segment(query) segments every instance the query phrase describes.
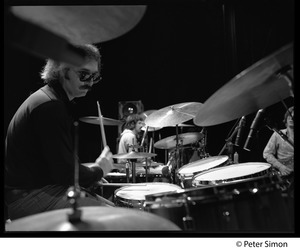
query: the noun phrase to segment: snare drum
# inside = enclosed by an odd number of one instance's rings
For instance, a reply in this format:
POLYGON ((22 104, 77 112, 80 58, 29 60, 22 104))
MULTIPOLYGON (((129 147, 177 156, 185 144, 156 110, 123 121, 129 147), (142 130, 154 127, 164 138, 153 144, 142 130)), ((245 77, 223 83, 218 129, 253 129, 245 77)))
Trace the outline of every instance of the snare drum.
POLYGON ((271 166, 269 163, 255 162, 249 162, 247 163, 243 163, 230 165, 211 170, 206 171, 202 173, 195 175, 192 180, 192 186, 194 187, 223 184, 234 182, 244 179, 253 177, 257 177, 265 175, 271 172, 271 166))
POLYGON ((163 193, 146 195, 146 200, 144 204, 144 210, 159 215, 172 221, 184 230, 208 233, 245 232, 289 232, 293 231, 293 225, 291 221, 289 210, 281 194, 278 176, 261 176, 263 177, 250 178, 228 184, 221 184, 216 186, 212 186, 184 189, 171 193, 163 193))
POLYGON ((140 210, 144 209, 145 196, 151 194, 159 193, 164 192, 174 192, 180 189, 182 189, 178 186, 173 184, 165 183, 157 182, 159 183, 140 183, 128 186, 121 187, 121 188, 115 191, 114 196, 115 205, 121 207, 132 208, 136 208, 140 210))
POLYGON ((192 187, 192 179, 195 175, 211 169, 214 168, 218 167, 225 164, 228 161, 229 157, 225 155, 221 156, 215 156, 209 157, 202 159, 196 161, 183 166, 177 171, 177 176, 179 179, 182 188, 187 188, 192 187))

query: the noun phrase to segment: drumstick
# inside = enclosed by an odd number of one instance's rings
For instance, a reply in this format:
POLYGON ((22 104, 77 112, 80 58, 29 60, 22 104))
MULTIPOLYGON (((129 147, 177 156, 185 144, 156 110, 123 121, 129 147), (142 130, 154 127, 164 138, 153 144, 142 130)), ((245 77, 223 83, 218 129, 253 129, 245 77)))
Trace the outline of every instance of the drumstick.
POLYGON ((103 118, 102 116, 99 102, 97 101, 98 110, 98 114, 100 123, 100 128, 102 137, 103 149, 106 145, 107 147, 107 144, 105 134, 103 123, 103 118))
POLYGON ((152 151, 152 144, 153 140, 154 139, 150 138, 149 151, 150 154, 152 151))

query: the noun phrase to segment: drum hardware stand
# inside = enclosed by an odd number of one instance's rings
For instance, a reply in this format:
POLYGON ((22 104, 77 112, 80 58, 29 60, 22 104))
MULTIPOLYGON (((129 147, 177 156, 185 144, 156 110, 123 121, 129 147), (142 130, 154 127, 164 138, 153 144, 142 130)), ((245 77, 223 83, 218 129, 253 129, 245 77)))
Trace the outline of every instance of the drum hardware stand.
POLYGON ((189 198, 185 195, 184 195, 185 197, 183 201, 184 207, 185 207, 186 217, 185 215, 182 219, 184 228, 184 230, 189 231, 194 231, 195 229, 195 223, 193 218, 190 214, 190 211, 188 206, 188 202, 189 198))
POLYGON ((70 187, 67 191, 67 198, 72 206, 73 212, 70 214, 68 214, 68 220, 72 223, 80 222, 81 220, 81 216, 82 212, 81 210, 76 207, 78 207, 77 200, 82 196, 82 192, 80 191, 79 180, 79 171, 78 152, 78 121, 74 122, 75 130, 75 137, 74 141, 75 145, 74 150, 74 158, 75 162, 74 177, 74 185, 70 187))
POLYGON ((198 152, 199 150, 200 159, 201 159, 209 157, 209 153, 206 152, 207 138, 207 131, 205 127, 204 126, 200 133, 201 133, 205 136, 200 140, 199 145, 199 147, 198 152))
POLYGON ((132 165, 131 164, 132 170, 132 182, 135 183, 136 183, 136 165, 137 159, 132 159, 130 160, 132 165))
POLYGON ((145 131, 144 132, 141 143, 141 146, 144 153, 146 148, 146 152, 147 150, 147 145, 144 150, 144 146, 145 138, 146 138, 149 127, 150 126, 147 126, 145 131))
POLYGON ((127 160, 125 164, 126 178, 126 182, 129 183, 130 182, 129 177, 129 170, 130 164, 128 160, 127 160))
POLYGON ((171 177, 174 184, 176 180, 176 175, 175 172, 177 168, 178 169, 182 166, 180 166, 182 162, 179 148, 179 139, 178 128, 178 124, 176 124, 176 140, 175 155, 176 165, 176 169, 172 169, 171 170, 171 177))
MULTIPOLYGON (((131 163, 132 171, 132 183, 136 183, 136 165, 137 159, 129 159, 131 163)), ((148 180, 148 165, 147 158, 145 158, 146 167, 145 167, 146 183, 148 180)), ((143 148, 143 146, 142 145, 138 146, 134 145, 134 141, 132 145, 128 145, 129 148, 132 148, 132 151, 136 152, 135 148, 137 147, 138 148, 143 148)), ((126 169, 126 179, 129 183, 129 170, 127 168, 127 164, 125 165, 126 169), (128 176, 127 174, 128 172, 128 176)), ((128 163, 128 160, 127 161, 128 163)))
POLYGON ((229 157, 229 162, 230 164, 233 163, 233 145, 232 141, 233 137, 237 134, 238 128, 238 126, 236 126, 234 130, 230 136, 226 139, 225 140, 226 142, 222 149, 218 155, 221 156, 225 149, 227 149, 227 154, 229 157))

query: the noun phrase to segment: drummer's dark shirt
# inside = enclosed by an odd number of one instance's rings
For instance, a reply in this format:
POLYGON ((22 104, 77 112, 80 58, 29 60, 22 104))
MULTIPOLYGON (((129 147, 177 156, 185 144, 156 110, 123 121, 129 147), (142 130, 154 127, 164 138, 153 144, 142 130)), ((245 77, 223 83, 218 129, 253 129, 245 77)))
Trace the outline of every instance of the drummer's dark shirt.
MULTIPOLYGON (((52 83, 41 88, 27 98, 19 108, 13 117, 8 127, 5 146, 5 187, 13 189, 29 189, 40 188, 46 185, 56 184, 59 185, 74 185, 74 179, 75 160, 74 155, 74 116, 73 109, 74 105, 69 100, 65 92, 58 83, 52 83)), ((97 167, 89 168, 80 164, 79 167, 79 182, 81 186, 89 186, 103 177, 103 171, 97 167)))

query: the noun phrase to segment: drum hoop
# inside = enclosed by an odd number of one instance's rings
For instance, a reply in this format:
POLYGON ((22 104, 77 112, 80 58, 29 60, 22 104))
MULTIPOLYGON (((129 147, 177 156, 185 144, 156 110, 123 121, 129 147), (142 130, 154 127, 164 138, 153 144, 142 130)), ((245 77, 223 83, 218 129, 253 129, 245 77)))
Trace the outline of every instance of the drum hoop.
POLYGON ((226 163, 229 159, 230 158, 226 155, 223 155, 219 156, 214 156, 201 159, 185 165, 180 168, 177 172, 178 176, 182 177, 183 178, 190 178, 194 176, 196 174, 198 174, 209 170, 220 166, 221 165, 226 163), (214 166, 201 171, 199 171, 192 173, 185 173, 187 174, 181 173, 184 169, 186 169, 194 163, 196 163, 202 160, 206 160, 212 158, 216 158, 214 157, 219 157, 221 159, 225 159, 223 160, 218 164, 214 166))
MULTIPOLYGON (((259 177, 263 175, 267 174, 272 170, 272 166, 271 165, 267 163, 256 162, 249 162, 245 164, 263 164, 269 167, 264 170, 246 175, 224 179, 207 180, 199 180, 199 184, 211 185, 224 184, 227 182, 229 182, 244 179, 254 177, 259 177)), ((196 180, 199 176, 203 176, 205 174, 221 170, 230 168, 230 166, 226 166, 225 167, 221 167, 219 168, 214 170, 210 169, 194 175, 192 179, 192 185, 195 185, 197 180, 196 180)), ((243 165, 243 163, 241 163, 237 165, 243 165)))
MULTIPOLYGON (((181 188, 177 185, 168 183, 158 182, 151 182, 149 183, 138 183, 133 185, 125 186, 121 187, 114 191, 114 195, 115 199, 119 198, 123 198, 122 199, 124 198, 120 196, 119 197, 118 192, 127 188, 129 188, 133 186, 137 186, 135 185, 141 186, 142 189, 142 186, 153 185, 166 185, 174 187, 174 190, 174 191, 168 191, 170 194, 170 192, 174 192, 180 190, 181 188), (177 187, 177 190, 175 190, 176 189, 177 187)), ((145 199, 142 200, 143 201, 147 200, 146 199, 146 197, 148 195, 153 195, 151 194, 147 194, 147 195, 143 195, 145 196, 145 199)), ((142 201, 136 199, 132 199, 136 201, 142 201)), ((130 200, 132 201, 131 198, 130 200)))

